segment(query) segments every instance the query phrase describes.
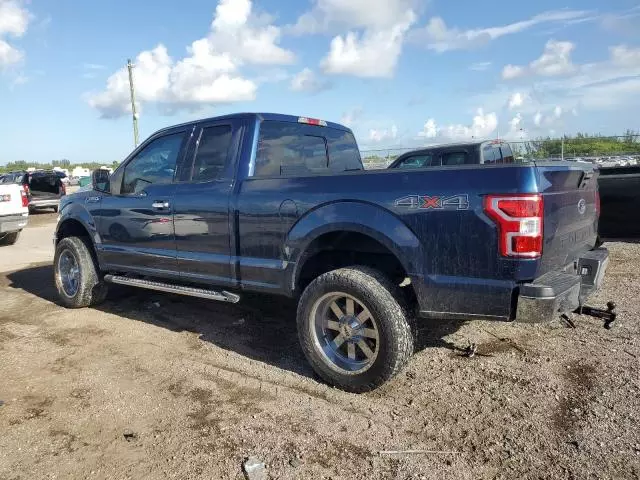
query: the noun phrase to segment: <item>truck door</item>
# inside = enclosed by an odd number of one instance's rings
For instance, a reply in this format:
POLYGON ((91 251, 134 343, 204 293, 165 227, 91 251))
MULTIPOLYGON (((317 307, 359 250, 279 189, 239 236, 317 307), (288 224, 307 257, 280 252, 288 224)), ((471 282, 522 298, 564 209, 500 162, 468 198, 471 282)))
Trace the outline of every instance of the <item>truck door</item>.
POLYGON ((121 265, 125 271, 135 271, 142 274, 165 277, 176 274, 176 260, 175 235, 173 221, 173 198, 176 185, 174 178, 181 158, 188 144, 190 129, 185 128, 165 132, 150 140, 140 149, 125 161, 122 172, 113 174, 111 194, 104 194, 91 198, 101 204, 94 214, 102 243, 99 247, 100 262, 108 269, 117 270, 121 265))
POLYGON ((234 183, 236 159, 242 132, 240 120, 220 120, 203 123, 197 128, 194 137, 195 141, 189 151, 174 195, 174 218, 178 267, 183 280, 222 286, 226 285, 233 286, 235 281, 231 261, 234 249, 231 244, 233 219, 230 215, 230 199, 234 183))

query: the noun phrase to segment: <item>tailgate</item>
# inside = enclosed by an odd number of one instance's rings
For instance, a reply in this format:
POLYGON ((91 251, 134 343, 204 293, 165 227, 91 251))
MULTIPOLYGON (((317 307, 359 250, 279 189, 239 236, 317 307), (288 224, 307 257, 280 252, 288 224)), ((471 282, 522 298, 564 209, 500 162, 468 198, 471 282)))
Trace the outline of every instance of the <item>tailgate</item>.
POLYGON ((536 162, 539 189, 544 198, 544 240, 542 257, 539 266, 538 275, 567 266, 577 260, 581 254, 592 249, 596 244, 599 213, 597 203, 599 170, 589 163, 575 162, 536 162))
POLYGON ((7 185, 0 185, 0 216, 13 215, 19 215, 25 212, 27 209, 22 206, 21 186, 9 184, 7 185))

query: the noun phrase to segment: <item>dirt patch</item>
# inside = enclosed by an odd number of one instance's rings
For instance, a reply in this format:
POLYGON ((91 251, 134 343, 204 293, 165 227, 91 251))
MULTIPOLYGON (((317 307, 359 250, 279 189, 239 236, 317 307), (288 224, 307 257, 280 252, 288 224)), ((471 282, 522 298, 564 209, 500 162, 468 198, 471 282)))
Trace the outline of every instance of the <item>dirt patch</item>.
POLYGON ((597 370, 594 366, 575 361, 567 365, 562 374, 566 384, 566 390, 563 396, 557 400, 558 404, 553 420, 554 427, 561 432, 573 432, 588 413, 595 394, 595 390, 597 370))
POLYGON ((78 479, 145 478, 242 478, 241 464, 249 454, 266 463, 270 478, 430 479, 529 478, 533 474, 544 479, 600 478, 639 478, 640 359, 640 284, 624 273, 640 261, 640 245, 616 245, 605 287, 589 302, 598 307, 613 299, 618 303, 619 321, 612 330, 603 330, 601 321, 582 318, 572 330, 557 321, 549 325, 524 325, 490 322, 419 322, 417 352, 404 372, 378 391, 356 396, 326 387, 314 376, 297 344, 291 304, 271 297, 248 296, 237 306, 115 288, 107 302, 95 309, 68 310, 56 305, 50 266, 39 266, 0 277, 0 396, 5 403, 0 408, 0 478, 45 478, 54 471, 58 478, 78 479), (460 356, 470 343, 478 345, 474 358, 460 356), (395 450, 398 454, 380 455, 382 451, 395 450))
POLYGON ((43 336, 44 338, 58 346, 77 346, 85 343, 90 339, 96 339, 108 334, 107 330, 97 328, 90 326, 86 326, 82 327, 72 328, 46 332, 43 336))

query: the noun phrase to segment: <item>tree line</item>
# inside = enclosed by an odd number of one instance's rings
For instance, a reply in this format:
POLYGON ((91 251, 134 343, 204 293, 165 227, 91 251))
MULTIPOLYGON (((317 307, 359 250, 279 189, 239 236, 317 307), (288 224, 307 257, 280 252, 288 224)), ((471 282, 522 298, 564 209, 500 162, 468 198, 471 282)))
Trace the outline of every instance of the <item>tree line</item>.
POLYGON ((109 163, 88 162, 74 163, 67 159, 62 159, 60 160, 54 160, 47 163, 29 162, 22 160, 10 162, 5 165, 0 165, 0 173, 4 173, 18 171, 24 171, 29 168, 33 168, 46 170, 50 170, 56 167, 71 171, 76 167, 86 168, 92 170, 99 168, 103 166, 108 166, 114 169, 120 164, 116 161, 109 163))

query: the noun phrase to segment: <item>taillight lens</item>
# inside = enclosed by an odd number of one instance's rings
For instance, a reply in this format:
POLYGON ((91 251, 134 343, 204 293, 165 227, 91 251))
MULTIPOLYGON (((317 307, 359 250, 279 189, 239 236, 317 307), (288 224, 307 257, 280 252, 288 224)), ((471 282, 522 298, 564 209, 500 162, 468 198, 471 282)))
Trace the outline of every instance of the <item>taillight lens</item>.
POLYGON ((27 193, 24 188, 20 190, 22 203, 22 207, 28 207, 29 203, 29 201, 27 193))
POLYGON ((61 182, 60 190, 60 194, 61 196, 65 196, 66 194, 66 186, 64 182, 61 182))
POLYGON ((27 184, 23 184, 23 188, 26 194, 29 195, 30 191, 29 185, 27 184))
POLYGON ((523 195, 489 195, 485 197, 484 205, 485 211, 490 218, 496 222, 499 234, 499 247, 501 256, 509 257, 534 258, 541 256, 543 243, 543 228, 544 206, 542 196, 537 194, 527 194, 523 195))

